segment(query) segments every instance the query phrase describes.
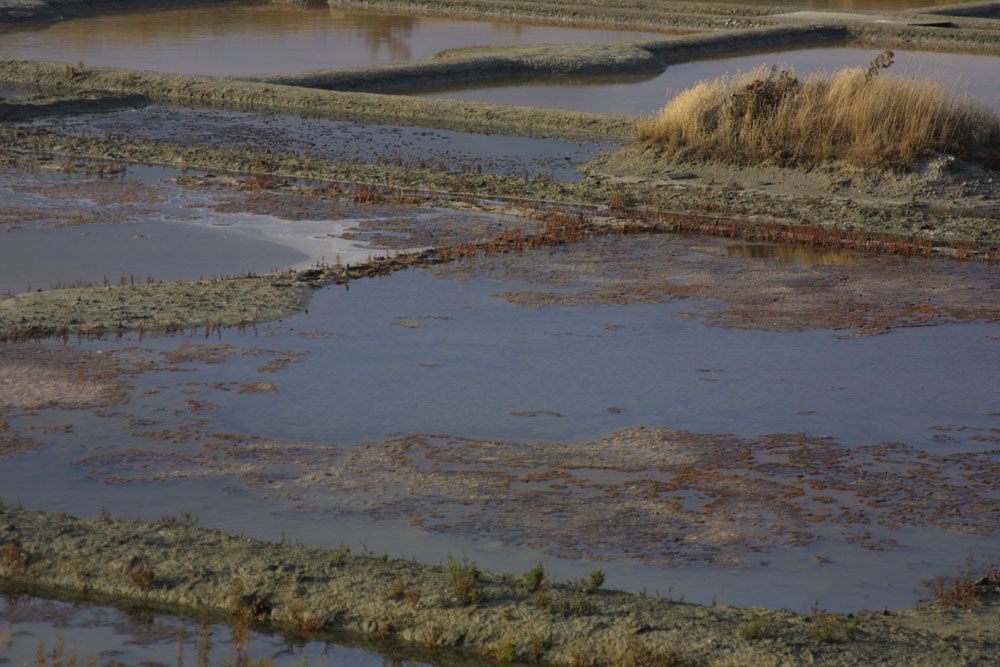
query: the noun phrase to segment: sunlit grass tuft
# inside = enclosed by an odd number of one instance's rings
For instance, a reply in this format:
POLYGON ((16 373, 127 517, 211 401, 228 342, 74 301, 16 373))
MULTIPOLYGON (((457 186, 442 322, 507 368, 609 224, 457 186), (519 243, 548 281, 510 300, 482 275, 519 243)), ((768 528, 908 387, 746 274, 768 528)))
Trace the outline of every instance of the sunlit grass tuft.
POLYGON ((1000 169, 1000 116, 966 95, 957 96, 935 80, 879 73, 892 63, 892 53, 887 51, 865 68, 846 68, 833 74, 819 73, 800 81, 793 70, 761 67, 753 72, 702 82, 678 95, 652 117, 639 121, 638 132, 639 141, 659 149, 666 158, 722 162, 741 165, 763 163, 808 168, 839 161, 859 168, 910 169, 921 160, 940 153, 1000 169))

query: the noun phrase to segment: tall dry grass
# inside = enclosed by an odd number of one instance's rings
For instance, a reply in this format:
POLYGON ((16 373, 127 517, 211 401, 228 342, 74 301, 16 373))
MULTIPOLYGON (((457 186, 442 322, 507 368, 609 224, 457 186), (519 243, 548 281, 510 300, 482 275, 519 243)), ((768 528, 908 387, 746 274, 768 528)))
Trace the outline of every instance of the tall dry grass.
POLYGON ((831 74, 814 74, 802 82, 793 71, 761 68, 749 73, 702 82, 678 95, 653 117, 641 121, 637 130, 640 141, 655 147, 670 158, 728 162, 736 164, 769 163, 785 166, 810 167, 839 161, 862 168, 909 169, 922 159, 939 152, 1000 169, 1000 117, 968 96, 957 96, 934 80, 879 74, 880 69, 892 64, 889 51, 866 68, 849 68, 831 74))

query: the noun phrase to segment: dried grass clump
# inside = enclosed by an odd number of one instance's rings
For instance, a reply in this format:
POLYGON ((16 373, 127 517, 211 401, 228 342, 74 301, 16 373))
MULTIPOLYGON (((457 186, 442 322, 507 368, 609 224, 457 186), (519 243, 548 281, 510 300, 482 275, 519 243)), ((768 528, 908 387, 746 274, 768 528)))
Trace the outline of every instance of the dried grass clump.
POLYGON ((892 64, 892 52, 886 51, 866 68, 846 68, 833 74, 817 73, 802 82, 793 71, 762 67, 752 72, 703 82, 679 94, 653 117, 639 121, 639 140, 657 148, 670 159, 709 160, 738 164, 769 163, 782 166, 811 167, 839 161, 859 168, 911 169, 919 160, 941 153, 1000 169, 1000 117, 967 95, 957 96, 934 80, 879 74, 892 64))

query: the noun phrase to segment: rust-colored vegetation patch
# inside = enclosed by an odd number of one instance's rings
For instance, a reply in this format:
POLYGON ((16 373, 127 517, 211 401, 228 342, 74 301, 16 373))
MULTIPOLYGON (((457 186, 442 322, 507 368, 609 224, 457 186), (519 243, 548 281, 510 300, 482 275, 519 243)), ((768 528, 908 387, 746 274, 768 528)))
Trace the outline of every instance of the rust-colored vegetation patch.
POLYGON ((794 434, 770 434, 752 438, 664 429, 633 428, 596 441, 539 444, 527 442, 483 441, 445 436, 408 436, 356 446, 308 445, 229 436, 201 438, 202 448, 189 454, 131 449, 97 454, 79 461, 90 477, 109 483, 156 484, 184 477, 234 478, 273 501, 330 513, 363 513, 374 519, 408 520, 431 531, 489 536, 510 544, 539 548, 561 556, 600 559, 630 558, 660 564, 703 562, 734 565, 744 562, 748 554, 815 543, 833 536, 872 550, 900 547, 889 532, 906 527, 932 527, 966 533, 993 534, 1000 529, 1000 501, 996 498, 1000 473, 994 452, 933 455, 896 442, 849 448, 832 439, 794 434))
POLYGON ((244 348, 222 343, 211 343, 207 344, 186 344, 164 352, 160 355, 164 362, 174 364, 198 362, 196 363, 218 364, 223 363, 233 357, 252 356, 264 356, 278 354, 272 351, 256 348, 244 348))
POLYGON ((152 204, 163 203, 165 200, 158 188, 135 181, 123 180, 112 176, 105 178, 77 180, 61 179, 55 183, 38 182, 31 184, 16 184, 12 187, 17 191, 30 193, 54 200, 73 199, 90 201, 102 207, 129 204, 152 204))
POLYGON ((812 252, 802 247, 797 253, 784 246, 757 244, 752 248, 730 240, 669 234, 595 238, 540 251, 481 257, 478 261, 452 264, 434 269, 441 275, 480 275, 533 282, 540 288, 505 292, 499 296, 524 307, 587 306, 704 298, 718 303, 695 306, 702 320, 708 324, 738 328, 791 331, 821 328, 854 330, 857 335, 875 334, 900 327, 979 321, 1000 322, 1000 267, 984 262, 956 262, 943 259, 812 252))
POLYGON ((15 228, 31 225, 46 227, 61 227, 94 224, 117 224, 140 221, 157 212, 151 206, 165 201, 157 188, 133 181, 121 180, 112 176, 108 177, 52 180, 44 175, 4 169, 0 174, 10 181, 9 187, 16 192, 31 194, 37 197, 28 203, 0 206, 0 226, 15 228))

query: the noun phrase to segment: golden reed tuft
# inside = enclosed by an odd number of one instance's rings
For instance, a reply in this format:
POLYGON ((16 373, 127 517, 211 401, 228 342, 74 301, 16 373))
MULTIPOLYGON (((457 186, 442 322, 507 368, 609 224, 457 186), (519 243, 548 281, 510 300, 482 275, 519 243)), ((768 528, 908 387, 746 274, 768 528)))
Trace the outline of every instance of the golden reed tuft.
POLYGON ((867 68, 848 68, 832 74, 819 73, 800 81, 793 71, 762 67, 748 73, 702 82, 678 95, 652 117, 639 121, 638 140, 671 159, 749 164, 762 163, 808 168, 838 161, 858 168, 912 169, 920 160, 942 154, 1000 169, 1000 116, 967 95, 958 96, 934 80, 878 73, 891 63, 891 52, 884 53, 867 68))

